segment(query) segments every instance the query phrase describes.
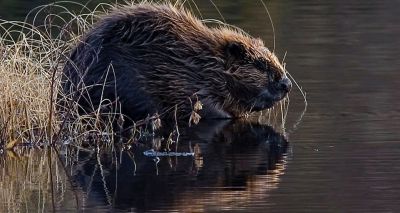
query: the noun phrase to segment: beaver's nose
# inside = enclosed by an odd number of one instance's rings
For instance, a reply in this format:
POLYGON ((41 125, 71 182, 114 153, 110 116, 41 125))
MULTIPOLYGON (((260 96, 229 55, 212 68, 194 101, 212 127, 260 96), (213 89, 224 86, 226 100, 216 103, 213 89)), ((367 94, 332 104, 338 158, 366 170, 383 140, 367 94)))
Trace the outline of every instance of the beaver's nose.
POLYGON ((280 89, 286 91, 284 92, 289 92, 291 90, 292 86, 292 84, 289 78, 285 77, 281 79, 278 84, 279 84, 279 87, 280 89))

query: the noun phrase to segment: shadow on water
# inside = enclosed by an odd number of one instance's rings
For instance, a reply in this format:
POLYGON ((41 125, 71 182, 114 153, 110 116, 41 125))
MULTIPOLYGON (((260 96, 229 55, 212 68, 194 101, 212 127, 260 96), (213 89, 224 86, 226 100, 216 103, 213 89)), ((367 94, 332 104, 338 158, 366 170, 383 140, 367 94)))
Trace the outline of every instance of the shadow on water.
POLYGON ((288 143, 284 136, 277 132, 269 126, 239 122, 232 122, 220 121, 197 126, 198 127, 181 130, 177 152, 183 152, 194 151, 195 157, 146 157, 143 152, 153 148, 160 138, 156 137, 146 142, 135 144, 130 149, 120 153, 110 154, 110 152, 101 153, 91 152, 79 152, 79 160, 67 169, 72 171, 73 178, 83 191, 85 195, 85 204, 91 208, 96 208, 100 206, 125 210, 133 209, 142 211, 153 210, 189 210, 201 211, 206 209, 211 210, 219 210, 244 207, 256 197, 262 199, 279 184, 279 177, 283 173, 288 143))
POLYGON ((149 210, 210 211, 228 210, 245 208, 256 200, 265 200, 278 185, 286 165, 286 155, 288 148, 288 141, 283 135, 277 132, 270 126, 237 121, 217 121, 201 124, 195 127, 180 130, 179 143, 171 145, 176 152, 194 152, 195 156, 183 157, 146 157, 143 152, 158 147, 159 141, 164 140, 168 135, 151 138, 142 142, 135 143, 125 150, 115 147, 108 149, 87 149, 72 147, 66 147, 56 152, 48 148, 40 149, 21 148, 16 152, 3 153, 0 163, 2 169, 1 184, 2 212, 15 211, 23 211, 27 208, 37 211, 64 210, 88 209, 97 211, 122 210, 149 211, 149 210))

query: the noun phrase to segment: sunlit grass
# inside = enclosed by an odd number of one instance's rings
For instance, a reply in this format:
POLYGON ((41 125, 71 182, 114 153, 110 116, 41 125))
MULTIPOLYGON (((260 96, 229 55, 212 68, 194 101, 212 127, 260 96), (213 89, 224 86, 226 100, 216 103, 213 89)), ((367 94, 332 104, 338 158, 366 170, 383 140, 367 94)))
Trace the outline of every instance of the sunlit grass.
POLYGON ((8 148, 20 143, 36 144, 40 143, 50 143, 60 128, 62 121, 56 112, 56 96, 58 92, 60 78, 62 67, 71 49, 76 43, 80 37, 93 23, 96 17, 94 11, 89 11, 84 5, 78 5, 81 9, 80 14, 74 14, 67 9, 65 5, 77 6, 77 3, 66 2, 62 3, 47 5, 36 8, 27 16, 27 21, 23 22, 0 20, 0 89, 0 134, 0 141, 8 148), (53 12, 48 14, 48 10, 53 12))

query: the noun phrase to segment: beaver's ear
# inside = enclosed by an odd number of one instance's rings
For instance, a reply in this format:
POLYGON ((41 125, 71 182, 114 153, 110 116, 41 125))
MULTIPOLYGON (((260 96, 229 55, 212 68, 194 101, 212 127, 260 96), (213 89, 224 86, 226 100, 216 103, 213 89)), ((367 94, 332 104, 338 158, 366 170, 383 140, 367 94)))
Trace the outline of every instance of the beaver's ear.
POLYGON ((225 48, 226 62, 226 68, 229 68, 232 63, 237 60, 241 60, 244 59, 245 55, 245 48, 243 44, 239 42, 234 41, 228 43, 225 48))

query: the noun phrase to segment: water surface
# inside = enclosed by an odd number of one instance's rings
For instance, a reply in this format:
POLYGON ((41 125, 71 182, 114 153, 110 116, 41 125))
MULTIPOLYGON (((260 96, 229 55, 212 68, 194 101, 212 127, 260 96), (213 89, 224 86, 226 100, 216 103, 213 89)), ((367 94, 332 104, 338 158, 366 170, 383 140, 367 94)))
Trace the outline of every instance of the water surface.
MULTIPOLYGON (((18 209, 27 212, 33 209, 51 211, 52 203, 49 182, 53 182, 54 205, 56 210, 74 211, 78 208, 88 212, 99 211, 150 211, 215 212, 224 210, 236 212, 400 212, 400 83, 400 30, 399 1, 355 1, 283 0, 269 2, 269 8, 275 25, 276 37, 276 52, 281 57, 287 52, 286 60, 287 68, 307 93, 308 109, 299 126, 293 131, 293 126, 304 107, 300 93, 294 89, 290 96, 290 105, 286 128, 290 134, 283 136, 279 130, 267 126, 237 122, 222 122, 204 123, 194 129, 182 130, 179 145, 180 151, 192 151, 196 149, 199 154, 194 157, 163 157, 159 159, 144 156, 143 152, 156 143, 158 138, 150 140, 150 144, 135 145, 125 152, 98 153, 94 150, 82 151, 72 161, 49 154, 48 150, 36 151, 29 150, 19 153, 4 153, 1 163, 1 208, 4 212, 18 209), (39 173, 25 174, 29 168, 49 172, 44 167, 52 162, 54 178, 39 173), (24 182, 26 189, 16 183, 24 182), (62 165, 67 165, 64 171, 62 165)), ((251 34, 262 38, 269 47, 273 49, 272 31, 265 11, 258 1, 233 1, 225 0, 216 2, 227 22, 239 26, 251 34)), ((29 9, 43 2, 37 1, 0 2, 0 17, 18 19, 24 16, 29 9)), ((197 3, 204 18, 219 18, 219 15, 208 1, 203 1, 197 3)))

